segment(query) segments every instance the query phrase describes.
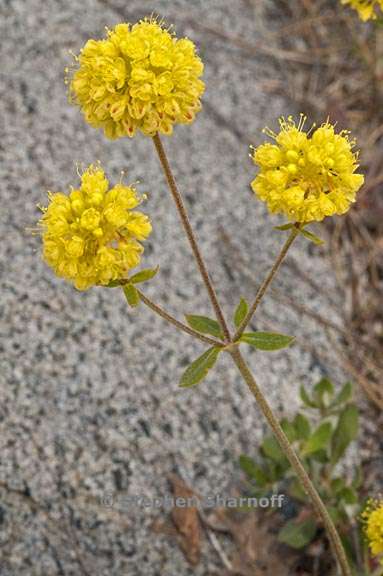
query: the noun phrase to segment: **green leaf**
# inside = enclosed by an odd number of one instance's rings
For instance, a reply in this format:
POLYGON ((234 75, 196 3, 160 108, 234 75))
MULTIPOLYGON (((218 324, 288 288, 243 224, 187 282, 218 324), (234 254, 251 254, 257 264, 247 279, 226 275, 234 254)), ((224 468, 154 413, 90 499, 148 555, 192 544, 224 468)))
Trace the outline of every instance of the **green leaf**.
POLYGON ((297 435, 296 430, 294 424, 289 421, 289 420, 285 418, 280 421, 281 426, 289 441, 292 442, 297 439, 297 435))
POLYGON ((331 482, 331 492, 334 492, 332 493, 337 494, 344 489, 346 485, 344 479, 339 477, 340 478, 334 478, 331 482))
POLYGON ((130 277, 129 280, 132 284, 135 284, 145 282, 153 278, 157 273, 159 269, 158 265, 156 268, 152 269, 144 269, 130 277))
POLYGON ((320 238, 311 232, 310 232, 307 230, 302 228, 301 230, 300 228, 300 233, 306 238, 317 245, 323 245, 324 243, 324 241, 320 238))
POLYGON ((186 320, 190 327, 197 331, 201 333, 206 334, 212 335, 218 338, 223 339, 223 335, 220 326, 217 321, 204 316, 196 315, 185 315, 186 320))
POLYGON ((288 461, 286 460, 281 463, 270 459, 266 459, 267 471, 267 475, 269 479, 269 484, 274 484, 283 480, 286 474, 286 470, 288 469, 288 461))
POLYGON ((310 459, 311 459, 322 464, 327 464, 329 461, 328 451, 325 449, 320 449, 310 455, 310 459))
POLYGON ((308 455, 316 452, 320 450, 325 448, 330 440, 332 433, 332 426, 330 422, 325 422, 319 426, 309 438, 306 442, 303 448, 303 454, 308 455))
POLYGON ((294 478, 291 482, 289 489, 288 487, 288 492, 291 497, 301 502, 307 502, 308 497, 307 496, 299 481, 298 480, 294 478))
POLYGON ((300 396, 303 403, 307 406, 312 408, 316 408, 318 407, 317 403, 312 400, 309 396, 304 386, 302 385, 301 384, 300 391, 300 396))
POLYGON ((113 288, 118 287, 122 285, 122 280, 112 280, 105 286, 102 287, 113 288))
POLYGON ((338 497, 342 500, 343 500, 346 505, 353 505, 357 503, 358 501, 357 493, 356 492, 353 488, 346 486, 343 490, 339 492, 338 497))
POLYGON ((335 406, 346 403, 347 402, 352 398, 353 388, 352 383, 350 382, 346 382, 339 393, 338 394, 335 398, 333 402, 334 407, 335 406))
POLYGON ((295 521, 288 522, 280 531, 278 535, 278 540, 283 543, 286 544, 295 549, 301 549, 311 542, 315 536, 317 530, 317 526, 314 519, 310 518, 302 522, 298 523, 295 521))
POLYGON ((309 420, 302 414, 301 413, 297 413, 294 420, 294 425, 297 435, 298 439, 303 440, 307 440, 309 437, 311 432, 311 428, 309 420))
POLYGON ((275 226, 273 227, 275 230, 284 231, 292 229, 295 225, 294 223, 289 223, 287 224, 275 226))
POLYGON ((190 387, 195 385, 202 381, 205 378, 209 371, 214 365, 221 350, 221 348, 216 347, 212 347, 207 350, 200 356, 194 361, 188 367, 183 374, 180 381, 180 387, 190 387))
POLYGON ((362 468, 359 466, 358 466, 355 471, 353 480, 352 481, 352 487, 356 490, 357 490, 362 486, 363 480, 363 475, 362 468))
POLYGON ((235 311, 234 316, 234 323, 236 327, 239 327, 242 322, 245 318, 248 312, 249 307, 247 301, 243 298, 241 297, 240 301, 235 311))
POLYGON ((332 382, 327 378, 323 378, 314 386, 314 395, 318 400, 321 406, 328 406, 330 398, 334 395, 334 386, 332 382))
POLYGON ((263 487, 268 483, 268 479, 266 474, 264 470, 259 466, 255 463, 253 459, 243 454, 239 457, 239 463, 241 468, 246 474, 250 478, 255 480, 258 486, 263 487))
POLYGON ((336 524, 340 523, 342 519, 342 514, 340 510, 334 506, 327 506, 327 509, 333 522, 336 524))
POLYGON ((244 454, 241 454, 239 458, 239 463, 241 468, 249 477, 253 477, 256 470, 257 466, 254 460, 250 457, 244 454))
POLYGON ((282 349, 287 347, 294 341, 295 337, 289 336, 282 334, 270 332, 252 332, 248 333, 244 333, 239 340, 248 344, 252 346, 257 349, 267 351, 272 351, 282 349))
POLYGON ((358 431, 358 410, 356 406, 351 404, 344 408, 339 417, 338 423, 332 440, 331 462, 334 464, 338 462, 345 452, 350 443, 357 437, 358 431))
POLYGON ((261 446, 261 449, 264 455, 269 458, 275 462, 280 463, 286 461, 286 458, 283 453, 278 443, 275 438, 270 436, 265 438, 261 446))
POLYGON ((122 287, 129 306, 134 307, 138 306, 140 302, 140 298, 137 290, 132 284, 128 284, 122 287))

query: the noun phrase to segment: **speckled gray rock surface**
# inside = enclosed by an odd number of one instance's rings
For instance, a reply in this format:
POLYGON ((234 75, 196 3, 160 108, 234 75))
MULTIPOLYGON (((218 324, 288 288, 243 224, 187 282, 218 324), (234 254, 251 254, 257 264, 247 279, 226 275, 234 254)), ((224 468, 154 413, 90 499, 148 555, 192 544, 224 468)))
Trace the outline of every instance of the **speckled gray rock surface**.
MULTIPOLYGON (((179 127, 165 143, 225 311, 231 314, 240 294, 250 298, 284 238, 272 229, 273 221, 248 188, 255 171, 248 157, 248 144, 259 141, 261 128, 288 110, 283 100, 262 91, 262 80, 273 77, 270 61, 245 53, 203 27, 210 26, 252 41, 257 38, 256 2, 223 0, 189 1, 3 0, 0 7, 2 64, 0 71, 1 275, 0 480, 13 490, 3 490, 0 506, 1 576, 92 574, 114 576, 211 574, 221 565, 207 543, 199 567, 191 569, 172 539, 152 533, 151 522, 162 513, 151 509, 106 507, 99 498, 127 494, 158 496, 168 493, 167 473, 182 473, 201 494, 227 493, 237 473, 237 456, 254 448, 265 430, 263 419, 228 358, 223 358, 214 372, 197 390, 179 391, 176 383, 183 368, 202 348, 142 308, 130 313, 119 290, 94 289, 82 294, 54 276, 40 258, 40 241, 25 231, 40 216, 35 204, 46 202, 46 189, 65 190, 76 181, 75 161, 86 164, 99 158, 113 181, 124 168, 130 181, 141 180, 140 190, 150 196, 145 208, 152 218, 154 230, 145 253, 144 266, 161 265, 158 277, 147 288, 147 293, 181 318, 183 312, 210 313, 206 298, 164 182, 152 144, 148 137, 111 143, 85 124, 78 110, 67 103, 62 71, 70 61, 68 50, 78 51, 88 37, 99 37, 105 28, 123 20, 134 20, 154 10, 176 24, 178 34, 187 34, 197 43, 206 66, 204 108, 191 127, 179 127), (247 277, 241 269, 241 258, 248 263, 247 277)), ((337 304, 337 290, 330 268, 318 249, 300 240, 292 250, 282 278, 276 281, 277 297, 269 295, 261 306, 257 327, 272 327, 298 336, 295 347, 274 355, 247 354, 261 384, 276 409, 293 410, 297 403, 299 383, 311 384, 327 369, 336 380, 342 377, 319 325, 280 303, 280 295, 288 295, 337 321, 323 293, 330 293, 337 304), (309 285, 295 272, 294 262, 321 285, 323 294, 309 285)))

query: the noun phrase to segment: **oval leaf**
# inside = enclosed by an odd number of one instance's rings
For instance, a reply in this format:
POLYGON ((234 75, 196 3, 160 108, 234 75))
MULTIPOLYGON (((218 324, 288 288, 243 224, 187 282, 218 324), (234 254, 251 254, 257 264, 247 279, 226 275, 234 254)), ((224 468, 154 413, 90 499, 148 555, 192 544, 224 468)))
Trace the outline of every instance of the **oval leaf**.
POLYGON ((294 420, 294 424, 298 439, 303 440, 307 440, 309 437, 311 433, 311 428, 309 420, 302 414, 301 413, 297 413, 294 420))
POLYGON ((317 526, 315 522, 311 517, 303 522, 298 523, 294 521, 288 522, 281 530, 278 535, 278 540, 283 543, 286 544, 295 549, 299 549, 304 547, 311 542, 315 535, 317 530, 317 526))
POLYGON ((220 326, 217 321, 204 316, 196 315, 185 315, 186 320, 190 327, 197 331, 201 333, 206 334, 212 335, 220 339, 223 339, 223 335, 220 326))
POLYGON ((285 456, 276 439, 270 436, 265 438, 261 446, 261 450, 264 455, 265 456, 278 463, 286 463, 287 461, 285 456))
POLYGON ((356 437, 358 433, 358 410, 356 406, 351 404, 345 407, 341 413, 338 422, 332 441, 332 455, 331 460, 333 464, 338 462, 345 452, 348 446, 356 437))
POLYGON ((193 362, 185 371, 181 378, 180 387, 189 387, 193 386, 197 384, 205 378, 209 371, 214 365, 221 350, 220 348, 216 347, 212 347, 206 351, 193 362))
POLYGON ((152 269, 144 269, 130 277, 129 280, 132 284, 142 283, 151 279, 156 275, 159 269, 158 265, 156 268, 152 269))
POLYGON ((320 405, 324 407, 328 406, 330 400, 334 393, 334 386, 332 382, 327 378, 323 378, 314 386, 314 395, 320 405))
POLYGON ((341 404, 343 404, 347 402, 352 398, 353 390, 352 383, 350 382, 346 382, 341 390, 333 402, 333 406, 337 406, 341 404))
POLYGON ((318 407, 317 403, 312 400, 308 394, 308 393, 303 385, 301 385, 300 390, 300 396, 303 403, 308 407, 312 408, 316 408, 318 407))
POLYGON ((252 346, 257 349, 267 351, 272 351, 282 349, 287 347, 294 341, 294 337, 282 334, 270 332, 253 332, 251 333, 246 333, 241 336, 240 341, 248 344, 252 346))
POLYGON ((241 468, 245 473, 248 477, 256 481, 257 485, 261 487, 265 486, 267 484, 268 480, 267 476, 262 468, 254 462, 254 460, 246 455, 242 454, 239 459, 239 463, 241 468))
POLYGON ((129 306, 134 307, 138 306, 140 299, 137 289, 132 285, 128 284, 123 287, 123 290, 129 306))
POLYGON ((320 450, 325 448, 330 440, 332 433, 332 426, 330 422, 325 422, 319 426, 312 435, 307 441, 303 449, 303 454, 308 455, 316 452, 320 450))
POLYGON ((243 298, 241 297, 240 301, 235 311, 234 316, 234 323, 236 327, 239 327, 242 322, 245 318, 248 312, 249 307, 247 301, 243 298))
POLYGON ((290 442, 294 442, 297 438, 297 432, 295 428, 294 423, 289 421, 287 418, 283 418, 280 423, 283 430, 287 437, 290 442))

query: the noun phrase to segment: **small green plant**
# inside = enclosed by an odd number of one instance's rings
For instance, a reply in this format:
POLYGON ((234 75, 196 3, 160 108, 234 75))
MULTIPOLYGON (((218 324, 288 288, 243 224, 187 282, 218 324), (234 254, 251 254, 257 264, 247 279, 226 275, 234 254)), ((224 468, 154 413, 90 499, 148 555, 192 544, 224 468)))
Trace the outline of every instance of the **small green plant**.
MULTIPOLYGON (((329 512, 341 536, 350 561, 356 567, 358 556, 355 551, 355 535, 356 521, 362 509, 359 494, 362 479, 361 470, 358 466, 352 479, 348 480, 344 477, 338 466, 351 442, 358 436, 358 409, 352 401, 353 390, 350 382, 345 383, 340 392, 336 394, 333 383, 328 378, 322 378, 315 386, 311 394, 302 386, 300 392, 303 408, 291 419, 283 418, 280 423, 286 435, 297 451, 310 477, 318 488, 319 493, 329 512)), ((280 531, 278 537, 280 541, 296 549, 302 549, 318 536, 321 525, 319 519, 310 511, 308 497, 295 477, 288 461, 272 435, 265 437, 255 458, 243 454, 240 458, 240 465, 250 481, 250 491, 257 497, 280 491, 286 494, 296 511, 295 517, 287 522, 280 531), (305 513, 299 514, 304 507, 305 513)), ((362 547, 361 536, 357 529, 358 546, 362 547)))

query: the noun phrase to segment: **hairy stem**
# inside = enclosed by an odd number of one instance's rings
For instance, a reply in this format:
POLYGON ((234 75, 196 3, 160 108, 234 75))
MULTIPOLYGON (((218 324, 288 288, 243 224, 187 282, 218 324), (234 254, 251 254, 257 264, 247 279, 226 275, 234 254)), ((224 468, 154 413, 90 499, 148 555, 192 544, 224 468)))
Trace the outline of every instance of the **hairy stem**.
POLYGON ((171 193, 184 228, 192 250, 201 275, 207 289, 217 319, 227 342, 231 342, 230 333, 226 322, 214 288, 198 245, 188 217, 186 209, 181 195, 179 191, 160 138, 158 133, 152 138, 171 193))
POLYGON ((282 249, 270 271, 257 292, 255 299, 246 316, 238 328, 232 340, 237 341, 243 333, 253 316, 266 291, 270 285, 273 279, 280 267, 290 247, 295 239, 298 235, 300 229, 297 223, 292 230, 282 249))
POLYGON ((191 328, 187 325, 179 321, 151 300, 140 290, 136 288, 139 295, 140 299, 145 305, 162 318, 174 326, 178 329, 194 337, 207 344, 215 346, 223 346, 223 343, 219 341, 204 335, 198 332, 191 328))
POLYGON ((333 522, 315 487, 311 481, 303 465, 280 425, 278 421, 262 392, 256 382, 254 377, 242 355, 237 347, 233 347, 229 352, 233 360, 252 394, 256 400, 269 424, 280 446, 298 477, 305 491, 310 498, 316 512, 321 519, 325 528, 337 559, 341 568, 342 576, 351 576, 351 572, 348 563, 339 535, 333 522))

